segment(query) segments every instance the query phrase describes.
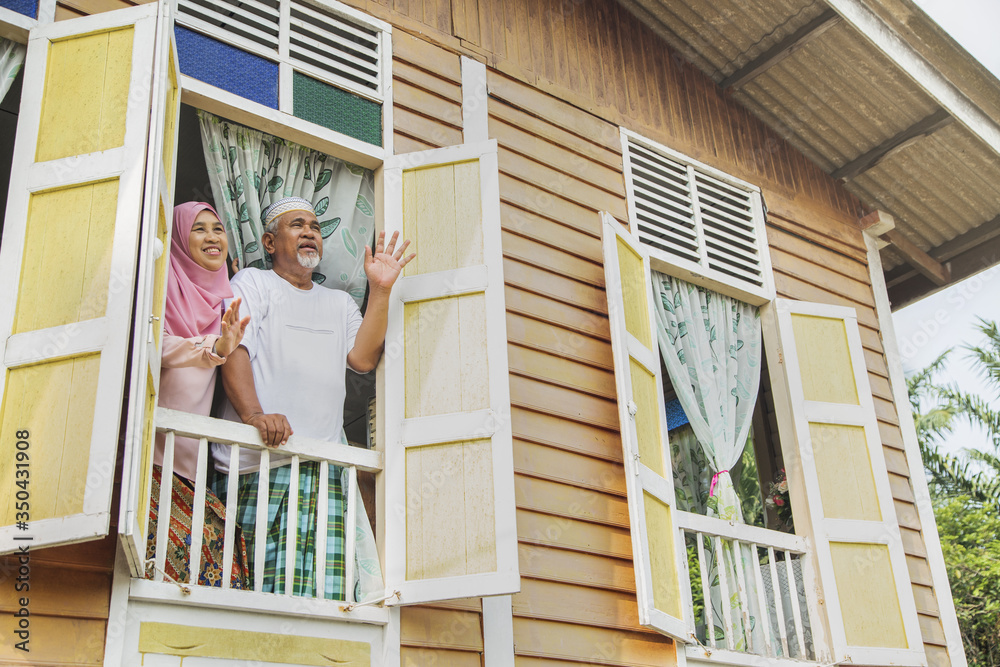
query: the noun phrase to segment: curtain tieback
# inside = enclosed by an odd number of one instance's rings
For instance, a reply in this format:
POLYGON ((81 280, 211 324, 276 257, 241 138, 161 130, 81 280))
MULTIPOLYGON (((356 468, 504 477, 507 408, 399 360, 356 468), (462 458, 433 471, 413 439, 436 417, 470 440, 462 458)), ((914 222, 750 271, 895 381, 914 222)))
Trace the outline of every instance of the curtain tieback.
POLYGON ((722 473, 727 473, 730 471, 728 470, 723 470, 718 472, 713 475, 710 485, 709 497, 712 497, 714 494, 714 490, 718 481, 719 477, 722 473))

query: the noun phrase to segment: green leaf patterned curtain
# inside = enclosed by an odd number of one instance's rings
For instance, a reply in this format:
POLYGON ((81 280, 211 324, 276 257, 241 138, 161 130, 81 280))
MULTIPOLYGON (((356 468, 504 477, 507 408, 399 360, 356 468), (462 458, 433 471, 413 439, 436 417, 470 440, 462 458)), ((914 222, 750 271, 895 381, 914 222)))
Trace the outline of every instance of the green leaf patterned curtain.
POLYGON ((707 514, 707 505, 712 469, 689 423, 669 431, 669 443, 671 454, 677 510, 699 514, 707 514))
POLYGON ((713 495, 718 497, 718 515, 725 520, 743 521, 742 512, 729 471, 741 458, 750 428, 759 385, 761 357, 761 335, 759 311, 753 306, 664 274, 653 272, 653 281, 659 298, 655 300, 659 348, 674 389, 695 434, 713 470, 713 495))
POLYGON ((371 171, 325 154, 229 121, 199 110, 203 148, 215 205, 228 231, 231 258, 237 258, 240 267, 270 268, 270 260, 260 242, 263 232, 261 213, 272 202, 287 196, 300 196, 313 202, 320 223, 323 240, 323 257, 312 278, 317 284, 349 292, 360 306, 364 299, 367 283, 363 267, 365 244, 372 244, 374 227, 374 179, 371 171))
MULTIPOLYGON (((679 492, 690 510, 731 521, 744 523, 741 506, 729 471, 740 461, 749 435, 759 384, 761 364, 761 329, 758 309, 750 305, 667 275, 653 272, 658 345, 671 382, 687 418, 694 438, 672 433, 669 437, 679 439, 670 445, 675 459, 675 475, 687 480, 679 492), (704 479, 710 472, 709 498, 703 499, 704 479), (708 470, 696 470, 700 466, 707 466, 708 470), (691 450, 700 446, 701 452, 691 450)), ((722 640, 724 627, 723 605, 730 605, 736 651, 762 650, 763 638, 753 574, 756 559, 748 545, 738 549, 734 543, 723 542, 720 562, 714 550, 706 549, 706 565, 710 589, 707 603, 713 607, 714 628, 706 629, 722 640), (743 579, 747 584, 746 598, 750 608, 748 628, 741 617, 736 589, 739 568, 743 570, 743 579), (725 573, 730 594, 728 601, 722 599, 719 569, 725 573)))
POLYGON ((0 101, 2 101, 12 85, 24 62, 26 51, 25 45, 4 38, 0 38, 0 101))

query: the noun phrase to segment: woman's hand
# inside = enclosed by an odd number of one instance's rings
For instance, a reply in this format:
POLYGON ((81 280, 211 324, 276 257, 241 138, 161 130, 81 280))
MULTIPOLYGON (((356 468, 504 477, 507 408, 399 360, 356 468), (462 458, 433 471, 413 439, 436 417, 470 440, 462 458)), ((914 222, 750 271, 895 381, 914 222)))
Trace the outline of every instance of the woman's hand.
POLYGON ((238 347, 243 337, 246 328, 250 320, 249 315, 241 320, 239 314, 239 309, 241 302, 241 298, 236 298, 229 305, 222 317, 221 334, 215 345, 215 353, 220 356, 227 357, 238 347))

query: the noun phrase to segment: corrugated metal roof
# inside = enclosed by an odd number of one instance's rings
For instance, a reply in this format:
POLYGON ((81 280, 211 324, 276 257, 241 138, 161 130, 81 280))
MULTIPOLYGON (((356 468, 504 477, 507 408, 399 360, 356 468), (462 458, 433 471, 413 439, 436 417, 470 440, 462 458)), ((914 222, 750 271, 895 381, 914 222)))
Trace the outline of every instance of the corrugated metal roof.
MULTIPOLYGON (((860 29, 842 19, 784 59, 733 91, 733 96, 827 172, 834 171, 942 110, 938 103, 901 63, 875 46, 860 29)), ((845 181, 846 187, 870 206, 892 214, 902 235, 932 256, 941 245, 1000 216, 1000 159, 988 142, 960 122, 952 122, 931 134, 919 137, 892 152, 877 165, 845 181)), ((827 12, 838 20, 828 5, 819 0, 619 0, 624 5, 718 83, 827 12)), ((1000 84, 908 0, 853 0, 881 19, 888 30, 914 50, 967 99, 994 123, 998 112, 988 102, 1000 95, 1000 84)), ((882 252, 885 272, 906 275, 903 257, 891 247, 882 252)))

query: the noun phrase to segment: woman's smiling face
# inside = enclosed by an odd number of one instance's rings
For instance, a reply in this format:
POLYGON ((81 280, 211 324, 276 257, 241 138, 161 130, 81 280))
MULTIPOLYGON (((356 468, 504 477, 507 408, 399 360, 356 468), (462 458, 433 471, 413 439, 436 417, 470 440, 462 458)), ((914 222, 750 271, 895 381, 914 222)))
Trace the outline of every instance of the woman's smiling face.
POLYGON ((227 259, 228 243, 224 227, 215 214, 206 209, 199 212, 192 226, 188 241, 190 254, 198 265, 211 271, 217 271, 224 267, 227 259))

